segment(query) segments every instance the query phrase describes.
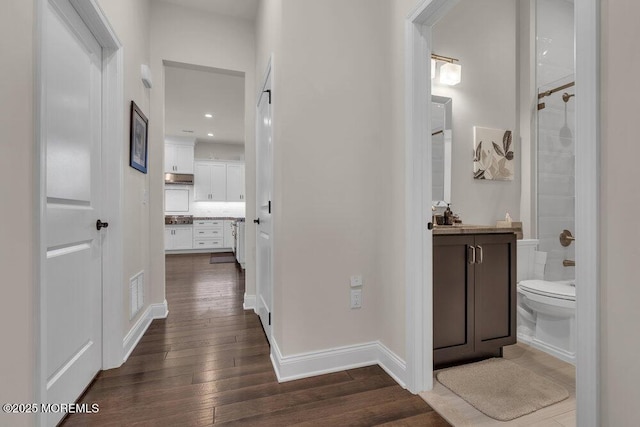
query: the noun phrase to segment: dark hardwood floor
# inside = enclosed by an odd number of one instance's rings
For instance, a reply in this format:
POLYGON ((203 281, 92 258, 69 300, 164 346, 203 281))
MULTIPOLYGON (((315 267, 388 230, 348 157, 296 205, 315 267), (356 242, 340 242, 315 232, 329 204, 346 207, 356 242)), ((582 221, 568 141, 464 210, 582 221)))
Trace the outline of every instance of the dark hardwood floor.
POLYGON ((414 426, 445 426, 449 425, 419 397, 404 390, 377 365, 278 384, 269 357, 269 347, 256 313, 243 310, 244 272, 235 264, 209 264, 209 254, 166 256, 166 295, 170 312, 167 319, 153 322, 130 357, 120 368, 101 372, 82 397, 81 403, 98 403, 100 410, 95 414, 72 414, 63 421, 62 426, 186 426, 233 425, 267 426, 302 425, 331 426, 361 425, 414 426))

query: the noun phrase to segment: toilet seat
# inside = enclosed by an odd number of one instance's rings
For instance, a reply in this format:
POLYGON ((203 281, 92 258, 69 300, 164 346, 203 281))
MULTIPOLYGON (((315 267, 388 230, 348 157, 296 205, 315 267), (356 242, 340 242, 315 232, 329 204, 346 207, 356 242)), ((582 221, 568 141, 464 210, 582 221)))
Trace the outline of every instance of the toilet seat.
POLYGON ((576 295, 575 292, 575 286, 571 286, 572 281, 554 282, 539 280, 523 280, 518 285, 519 290, 529 293, 545 297, 575 302, 576 295))

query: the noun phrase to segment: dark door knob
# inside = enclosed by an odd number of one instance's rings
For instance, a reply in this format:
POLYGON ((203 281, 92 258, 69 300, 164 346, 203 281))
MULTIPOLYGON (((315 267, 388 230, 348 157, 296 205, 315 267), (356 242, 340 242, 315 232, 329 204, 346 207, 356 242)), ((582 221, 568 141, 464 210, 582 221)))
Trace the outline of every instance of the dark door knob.
POLYGON ((96 228, 99 232, 102 228, 106 228, 110 225, 109 224, 108 222, 102 222, 102 221, 98 219, 96 223, 96 228))
POLYGON ((260 224, 260 220, 259 218, 254 220, 253 221, 253 222, 259 225, 260 224))
POLYGON ((427 227, 428 230, 433 230, 433 224, 432 222, 428 222, 427 227))

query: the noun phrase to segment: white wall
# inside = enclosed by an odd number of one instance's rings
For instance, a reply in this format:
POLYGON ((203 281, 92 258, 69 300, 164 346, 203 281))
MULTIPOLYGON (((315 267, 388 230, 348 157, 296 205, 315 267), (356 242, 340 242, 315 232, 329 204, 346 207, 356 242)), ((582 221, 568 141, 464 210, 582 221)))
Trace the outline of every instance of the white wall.
POLYGON ((640 216, 640 200, 638 196, 638 179, 635 173, 640 152, 636 125, 640 116, 640 106, 638 99, 640 84, 637 73, 640 68, 640 27, 636 21, 640 13, 640 3, 634 0, 602 0, 601 86, 601 161, 600 213, 601 294, 600 365, 602 427, 635 426, 640 418, 640 368, 636 358, 640 351, 640 342, 637 332, 640 328, 638 269, 640 230, 637 223, 640 216))
MULTIPOLYGON (((2 56, 0 63, 0 121, 0 168, 4 177, 12 177, 0 183, 0 198, 3 212, 13 215, 11 222, 0 224, 0 287, 2 294, 0 301, 0 333, 3 349, 0 366, 0 402, 34 402, 35 333, 34 326, 34 280, 37 274, 33 260, 34 222, 35 154, 34 123, 34 36, 34 0, 30 1, 4 2, 0 8, 0 49, 2 56)), ((27 426, 32 424, 30 415, 10 415, 0 411, 0 425, 27 426)))
POLYGON ((195 159, 208 160, 212 160, 216 159, 223 160, 244 160, 244 152, 245 150, 244 145, 236 144, 206 143, 208 142, 197 142, 195 146, 195 159))
MULTIPOLYGON (((140 77, 140 65, 150 63, 149 50, 149 0, 131 2, 127 0, 98 0, 99 5, 104 11, 123 46, 124 56, 124 132, 122 139, 125 166, 123 180, 123 222, 122 226, 124 239, 123 252, 123 276, 122 280, 123 310, 123 336, 128 332, 150 303, 161 303, 165 299, 155 300, 149 297, 151 295, 149 238, 151 234, 149 224, 149 204, 144 202, 145 192, 149 190, 150 174, 153 169, 150 162, 149 174, 143 174, 129 166, 129 143, 130 104, 132 99, 148 118, 151 114, 149 99, 149 89, 145 88, 140 77), (145 271, 145 306, 135 318, 130 320, 130 298, 129 279, 141 271, 145 271)), ((153 160, 155 154, 150 150, 148 159, 153 160)))
MULTIPOLYGON (((246 210, 249 214, 255 212, 255 98, 255 31, 253 22, 186 8, 154 0, 151 6, 151 67, 156 82, 151 94, 150 138, 152 152, 156 154, 151 160, 153 166, 159 168, 151 176, 151 232, 150 246, 152 273, 153 299, 164 299, 165 268, 164 259, 164 224, 163 183, 162 168, 164 131, 163 127, 164 109, 164 60, 234 71, 243 72, 245 79, 245 167, 245 176, 247 200, 246 210)), ((246 236, 246 285, 247 293, 255 295, 255 230, 252 222, 248 222, 246 236)))
POLYGON ((519 166, 521 153, 518 129, 516 56, 517 24, 517 4, 512 0, 462 0, 458 5, 437 23, 432 32, 434 53, 459 59, 462 67, 462 82, 456 86, 442 86, 436 83, 431 86, 433 94, 452 98, 453 120, 452 165, 452 210, 460 215, 464 223, 472 224, 493 225, 496 220, 504 219, 506 211, 515 219, 520 218, 521 170, 519 166), (512 130, 516 164, 514 181, 473 180, 473 126, 512 130))
MULTIPOLYGON (((282 2, 282 54, 275 70, 283 84, 274 90, 275 125, 278 129, 275 141, 275 197, 274 220, 277 233, 275 282, 276 311, 274 335, 281 351, 286 355, 372 341, 380 338, 380 329, 386 321, 382 296, 385 288, 402 284, 382 282, 379 265, 388 262, 379 258, 379 246, 387 244, 395 228, 386 207, 391 199, 389 182, 393 176, 386 157, 391 145, 389 118, 391 111, 387 91, 380 89, 390 83, 389 55, 390 51, 390 3, 385 0, 323 1, 297 0, 282 2), (363 274, 363 309, 349 310, 349 277, 353 274, 363 274)), ((399 353, 403 348, 392 348, 399 353)))

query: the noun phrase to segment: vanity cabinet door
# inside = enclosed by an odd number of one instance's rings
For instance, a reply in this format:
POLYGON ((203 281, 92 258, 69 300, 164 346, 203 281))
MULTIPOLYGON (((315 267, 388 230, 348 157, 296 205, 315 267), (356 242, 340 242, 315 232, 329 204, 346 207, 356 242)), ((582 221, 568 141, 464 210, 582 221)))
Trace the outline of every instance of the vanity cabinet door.
POLYGON ((434 364, 445 363, 452 360, 463 359, 474 352, 474 269, 472 248, 475 243, 474 236, 433 236, 433 332, 434 364))
POLYGON ((475 266, 475 352, 489 351, 496 348, 516 343, 516 238, 514 234, 492 234, 488 235, 476 235, 475 240, 477 259, 475 266))

